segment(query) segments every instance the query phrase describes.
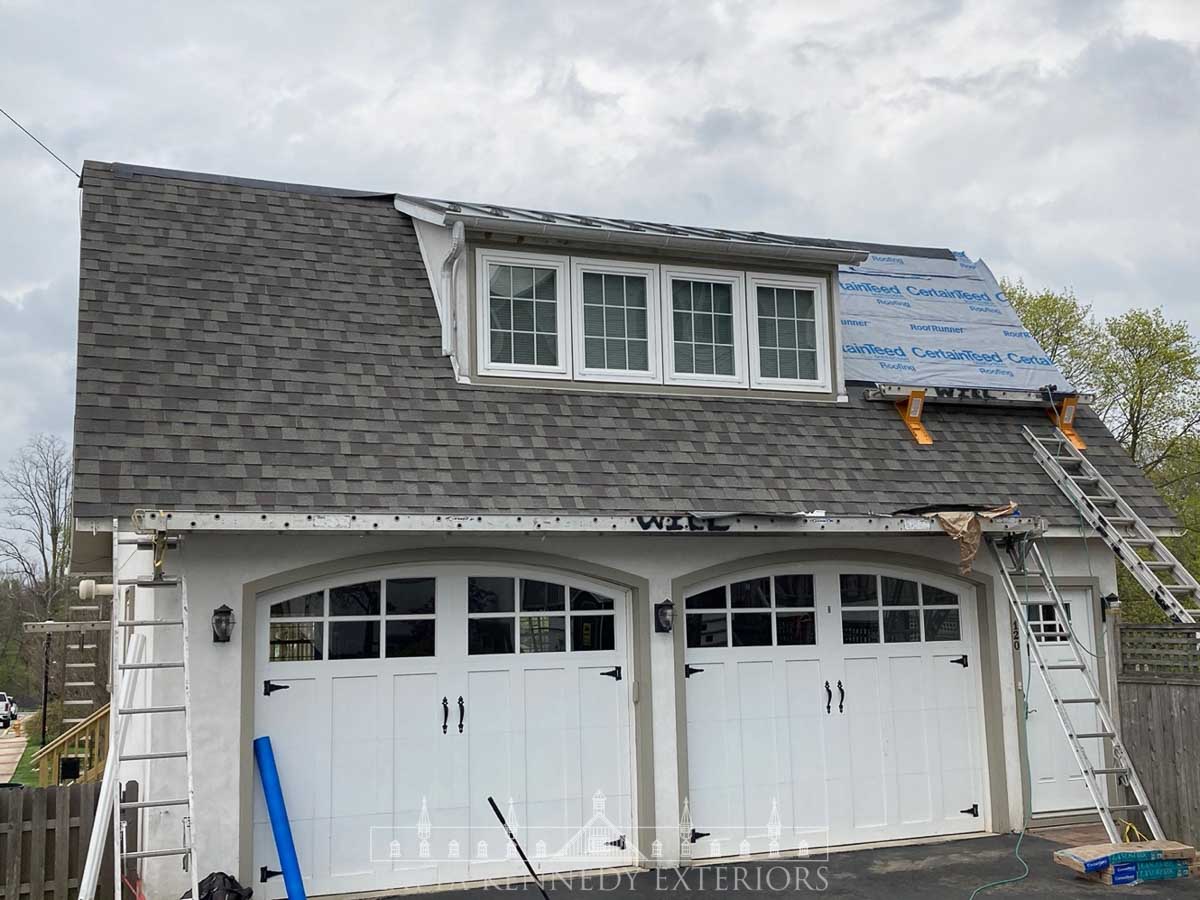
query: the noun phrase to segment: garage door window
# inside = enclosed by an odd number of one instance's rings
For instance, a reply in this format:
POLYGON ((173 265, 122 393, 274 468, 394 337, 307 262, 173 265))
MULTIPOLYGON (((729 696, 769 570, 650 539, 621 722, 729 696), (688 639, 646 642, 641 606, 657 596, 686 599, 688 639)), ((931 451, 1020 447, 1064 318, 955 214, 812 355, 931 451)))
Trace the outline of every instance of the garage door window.
POLYGON ((807 645, 816 643, 814 577, 809 574, 790 574, 747 579, 685 597, 686 639, 688 647, 807 645))
POLYGON ((843 644, 879 643, 881 638, 884 643, 960 640, 960 628, 957 594, 907 579, 869 574, 842 574, 839 579, 841 599, 843 644))
POLYGON ((318 591, 273 603, 270 608, 269 643, 269 658, 270 662, 314 661, 323 659, 325 592, 318 591))
POLYGON ((270 608, 269 657, 271 662, 372 659, 380 658, 382 652, 390 658, 433 656, 435 652, 436 579, 431 578, 407 578, 355 583, 300 595, 273 603, 270 608))
POLYGON ((559 583, 533 579, 483 576, 470 578, 468 584, 468 653, 473 655, 578 651, 613 650, 615 646, 614 622, 615 606, 612 598, 559 583))

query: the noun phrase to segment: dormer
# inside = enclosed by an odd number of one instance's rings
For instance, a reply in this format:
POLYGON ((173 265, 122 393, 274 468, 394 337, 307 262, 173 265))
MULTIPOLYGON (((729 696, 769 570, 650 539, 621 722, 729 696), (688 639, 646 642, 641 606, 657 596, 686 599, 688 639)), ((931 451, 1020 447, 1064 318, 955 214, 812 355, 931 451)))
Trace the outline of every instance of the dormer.
POLYGON ((395 207, 413 220, 443 328, 443 352, 450 356, 459 382, 481 384, 539 384, 674 393, 767 394, 832 400, 844 393, 838 312, 838 265, 858 265, 869 256, 866 247, 772 234, 686 227, 396 196, 395 207))

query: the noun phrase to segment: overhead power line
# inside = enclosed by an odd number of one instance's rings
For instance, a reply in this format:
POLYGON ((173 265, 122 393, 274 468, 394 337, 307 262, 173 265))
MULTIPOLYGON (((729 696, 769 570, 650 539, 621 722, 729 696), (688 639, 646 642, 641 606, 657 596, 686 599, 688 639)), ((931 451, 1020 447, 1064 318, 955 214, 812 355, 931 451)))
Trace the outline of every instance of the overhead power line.
POLYGON ((1 107, 0 108, 0 114, 2 114, 32 140, 69 171, 78 179, 80 174, 52 150, 1 107))

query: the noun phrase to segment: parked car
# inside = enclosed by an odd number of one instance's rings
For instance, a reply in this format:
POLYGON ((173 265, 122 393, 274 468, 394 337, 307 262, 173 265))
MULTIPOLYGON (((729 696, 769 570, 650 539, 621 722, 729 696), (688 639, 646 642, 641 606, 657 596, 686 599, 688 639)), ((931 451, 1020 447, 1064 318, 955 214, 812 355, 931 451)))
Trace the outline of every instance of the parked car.
POLYGON ((7 729, 16 715, 16 706, 15 701, 11 700, 6 693, 0 691, 0 729, 7 729))

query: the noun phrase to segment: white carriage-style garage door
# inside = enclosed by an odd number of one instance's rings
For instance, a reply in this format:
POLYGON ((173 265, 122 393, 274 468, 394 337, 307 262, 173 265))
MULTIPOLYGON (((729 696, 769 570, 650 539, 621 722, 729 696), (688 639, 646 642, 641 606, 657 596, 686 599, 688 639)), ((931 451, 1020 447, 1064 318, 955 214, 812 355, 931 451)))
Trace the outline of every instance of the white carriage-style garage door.
POLYGON ((864 565, 772 569, 696 588, 685 597, 688 813, 686 850, 694 859, 983 831, 987 821, 978 649, 973 591, 943 579, 864 565))
MULTIPOLYGON (((493 796, 539 873, 627 865, 633 857, 631 702, 625 593, 608 586, 560 575, 497 566, 450 565, 375 572, 271 593, 258 601, 255 733, 272 738, 298 855, 310 896, 524 875, 524 868, 487 802, 493 796)), ((267 882, 254 888, 265 897, 284 897, 282 878, 268 876, 279 868, 263 797, 256 779, 254 817, 255 872, 266 866, 267 882)))

